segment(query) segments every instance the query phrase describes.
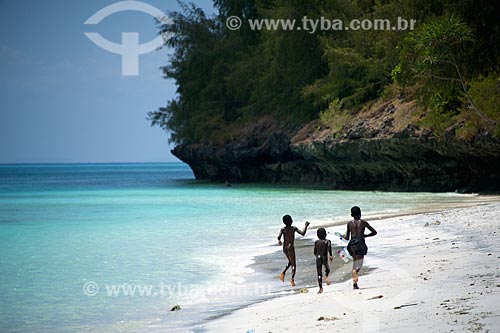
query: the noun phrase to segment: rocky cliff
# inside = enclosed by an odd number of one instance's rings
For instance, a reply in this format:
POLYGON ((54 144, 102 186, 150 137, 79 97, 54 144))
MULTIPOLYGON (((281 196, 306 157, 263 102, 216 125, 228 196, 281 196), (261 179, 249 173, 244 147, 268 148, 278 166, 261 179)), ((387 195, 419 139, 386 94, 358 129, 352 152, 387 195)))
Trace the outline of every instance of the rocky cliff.
POLYGON ((463 124, 455 124, 438 136, 432 130, 416 126, 414 103, 394 100, 377 105, 355 116, 338 131, 322 126, 316 121, 301 128, 282 126, 272 118, 264 118, 234 136, 234 140, 222 146, 206 144, 188 145, 179 145, 171 152, 191 167, 197 179, 208 179, 216 181, 285 183, 290 184, 317 184, 336 189, 365 190, 443 191, 475 192, 500 190, 500 141, 485 130, 469 138, 461 138, 456 134, 463 124))

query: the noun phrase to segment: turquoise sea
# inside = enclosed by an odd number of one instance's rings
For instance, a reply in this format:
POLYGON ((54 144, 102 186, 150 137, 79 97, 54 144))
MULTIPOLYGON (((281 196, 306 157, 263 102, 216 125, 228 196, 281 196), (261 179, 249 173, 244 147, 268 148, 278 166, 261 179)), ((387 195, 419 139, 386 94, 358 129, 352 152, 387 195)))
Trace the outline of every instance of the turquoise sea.
POLYGON ((472 200, 473 196, 456 194, 357 192, 265 185, 235 185, 231 186, 195 181, 192 172, 184 163, 167 164, 84 164, 62 165, 0 165, 0 332, 146 332, 197 331, 203 322, 244 305, 286 290, 272 278, 249 267, 256 255, 279 251, 275 239, 282 225, 281 216, 289 213, 301 229, 306 218, 314 224, 348 217, 351 205, 359 205, 367 214, 390 214, 472 200), (178 304, 183 308, 171 313, 171 307, 178 304))

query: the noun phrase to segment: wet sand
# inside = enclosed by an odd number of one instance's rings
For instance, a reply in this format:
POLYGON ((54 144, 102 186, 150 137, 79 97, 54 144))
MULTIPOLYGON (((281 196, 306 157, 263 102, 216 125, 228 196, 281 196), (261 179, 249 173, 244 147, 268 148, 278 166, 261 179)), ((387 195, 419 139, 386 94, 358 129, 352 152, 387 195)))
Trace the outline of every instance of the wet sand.
MULTIPOLYGON (((280 332, 288 331, 309 332, 348 330, 352 332, 416 332, 425 330, 435 332, 494 332, 500 328, 500 252, 498 245, 500 238, 500 225, 498 218, 500 211, 500 201, 497 197, 497 203, 489 203, 472 207, 371 221, 380 234, 367 240, 369 249, 364 272, 371 272, 360 277, 360 290, 353 290, 350 281, 335 280, 332 285, 324 287, 325 293, 316 295, 315 275, 302 268, 311 267, 314 256, 305 256, 312 248, 308 249, 307 239, 298 243, 304 261, 298 264, 297 289, 308 287, 309 293, 302 294, 296 291, 288 296, 279 297, 241 309, 205 325, 204 329, 211 332, 280 332)), ((274 270, 279 258, 260 267, 274 270)), ((328 231, 342 231, 343 227, 333 226, 328 231)), ((336 274, 343 275, 341 267, 336 274)))
MULTIPOLYGON (((297 261, 297 271, 295 280, 296 286, 300 288, 309 287, 317 287, 315 258, 313 252, 314 240, 310 239, 296 239, 295 246, 297 261)), ((280 247, 280 251, 261 256, 255 258, 255 263, 250 267, 256 270, 264 272, 279 279, 280 272, 285 268, 287 261, 280 247)), ((342 247, 336 245, 332 240, 332 249, 334 256, 334 261, 329 263, 332 274, 330 274, 330 279, 332 283, 338 283, 346 281, 350 276, 350 272, 348 268, 340 258, 336 252, 342 247)), ((283 287, 280 291, 288 290, 292 291, 297 288, 291 288, 289 281, 291 277, 291 268, 289 268, 286 275, 285 281, 282 285, 283 287)), ((311 230, 307 232, 314 235, 316 230, 311 230)), ((328 238, 332 238, 330 234, 328 238)))

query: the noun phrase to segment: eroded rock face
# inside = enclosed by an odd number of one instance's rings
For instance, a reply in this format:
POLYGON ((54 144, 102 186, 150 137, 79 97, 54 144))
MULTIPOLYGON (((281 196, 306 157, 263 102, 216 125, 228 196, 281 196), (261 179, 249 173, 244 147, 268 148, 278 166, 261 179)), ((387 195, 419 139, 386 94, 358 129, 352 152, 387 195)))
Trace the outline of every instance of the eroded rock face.
POLYGON ((171 152, 192 168, 197 179, 209 179, 215 181, 284 183, 291 184, 315 184, 337 189, 371 190, 434 191, 500 191, 500 141, 487 132, 481 133, 468 140, 458 139, 455 134, 456 128, 451 128, 443 135, 437 138, 430 130, 424 130, 415 125, 398 121, 396 109, 392 103, 386 103, 366 117, 354 121, 334 136, 329 129, 321 129, 315 121, 302 128, 281 128, 272 120, 268 118, 255 124, 226 146, 204 145, 179 145, 171 152))
POLYGON ((316 162, 321 167, 322 181, 335 188, 350 189, 422 190, 435 191, 479 191, 500 189, 500 181, 499 172, 500 168, 499 143, 492 137, 486 135, 478 138, 473 142, 463 142, 455 139, 427 137, 403 137, 360 139, 353 140, 349 139, 332 140, 320 146, 315 142, 297 143, 292 145, 292 149, 297 155, 308 156, 310 161, 316 162))
POLYGON ((266 118, 255 124, 230 143, 223 146, 218 146, 209 144, 201 145, 179 145, 173 149, 172 153, 191 167, 197 179, 208 179, 216 181, 247 182, 283 182, 281 166, 291 162, 295 159, 290 148, 290 139, 293 133, 288 129, 281 129, 272 119, 266 118))

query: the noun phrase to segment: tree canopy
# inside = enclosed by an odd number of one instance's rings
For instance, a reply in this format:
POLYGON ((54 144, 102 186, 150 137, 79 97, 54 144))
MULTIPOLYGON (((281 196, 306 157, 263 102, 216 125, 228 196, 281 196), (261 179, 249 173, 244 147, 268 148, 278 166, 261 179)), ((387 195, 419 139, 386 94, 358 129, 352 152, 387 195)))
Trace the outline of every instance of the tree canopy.
POLYGON ((271 115, 281 121, 284 126, 304 124, 318 118, 335 120, 335 114, 353 114, 375 99, 399 95, 418 100, 426 115, 423 119, 430 128, 437 129, 457 121, 465 122, 473 131, 479 128, 487 128, 500 135, 500 41, 500 4, 491 0, 214 0, 218 14, 210 17, 193 4, 182 4, 182 11, 168 13, 173 23, 159 25, 160 32, 165 36, 165 46, 174 50, 163 70, 164 77, 174 79, 177 85, 177 96, 162 107, 149 113, 150 122, 170 131, 174 143, 203 143, 222 144, 231 139, 235 131, 262 116, 271 115), (416 20, 416 30, 318 30, 314 32, 302 30, 252 30, 246 22, 250 19, 294 19, 298 22, 305 16, 312 19, 326 18, 343 20, 386 19, 396 23, 398 17, 416 20), (241 18, 244 24, 238 31, 226 28, 226 19, 232 15, 241 18), (334 113, 329 117, 324 117, 325 112, 334 113))

